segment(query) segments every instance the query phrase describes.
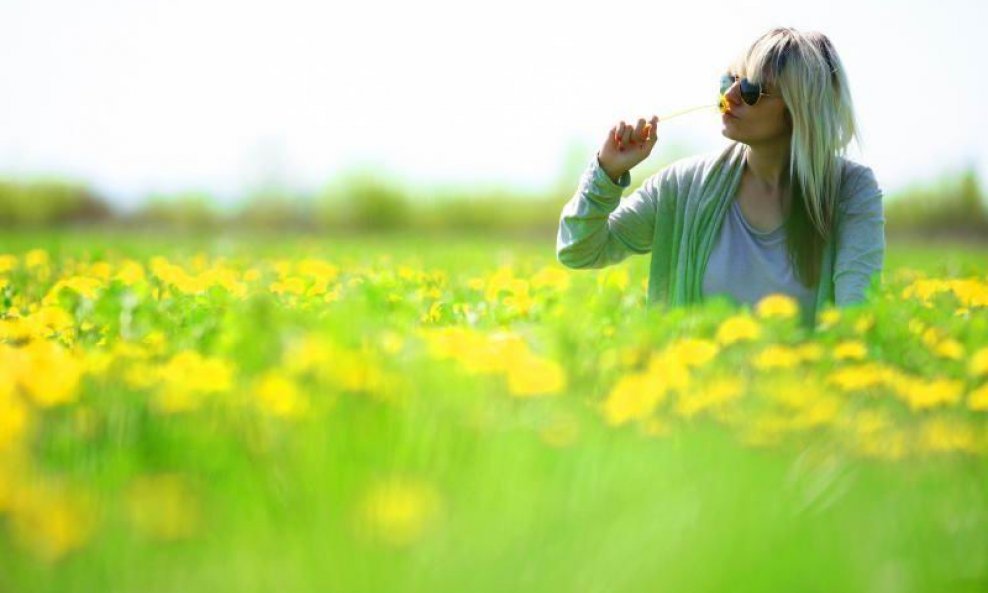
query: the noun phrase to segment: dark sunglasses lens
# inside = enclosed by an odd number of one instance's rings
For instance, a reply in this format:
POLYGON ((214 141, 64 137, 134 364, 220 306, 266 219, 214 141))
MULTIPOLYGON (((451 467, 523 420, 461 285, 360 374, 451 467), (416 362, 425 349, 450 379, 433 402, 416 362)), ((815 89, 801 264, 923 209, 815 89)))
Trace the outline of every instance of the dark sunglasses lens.
POLYGON ((727 92, 735 80, 729 75, 726 74, 721 76, 720 83, 720 92, 722 95, 727 93, 727 92))
POLYGON ((761 85, 750 83, 746 78, 741 80, 741 96, 745 103, 749 105, 754 105, 758 100, 761 93, 761 85))

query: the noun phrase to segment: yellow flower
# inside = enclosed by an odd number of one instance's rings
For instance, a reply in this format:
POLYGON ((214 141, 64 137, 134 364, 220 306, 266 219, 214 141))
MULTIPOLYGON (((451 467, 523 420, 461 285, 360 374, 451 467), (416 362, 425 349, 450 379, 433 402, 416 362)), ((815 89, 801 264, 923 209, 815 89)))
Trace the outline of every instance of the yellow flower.
POLYGON ((865 389, 881 385, 885 379, 886 374, 883 368, 876 364, 863 364, 846 367, 832 371, 825 379, 828 384, 834 385, 843 391, 852 391, 865 389))
POLYGON ((529 288, 528 281, 517 279, 510 284, 509 289, 512 293, 503 298, 504 305, 514 312, 522 316, 527 315, 535 303, 535 299, 529 294, 529 288))
POLYGON ((521 397, 539 395, 549 395, 558 393, 566 387, 565 373, 559 364, 551 360, 530 353, 514 360, 513 364, 507 369, 508 389, 510 394, 521 397))
POLYGON ((752 360, 752 365, 761 370, 766 370, 778 368, 791 368, 799 364, 800 360, 799 354, 794 350, 788 347, 779 345, 771 345, 762 349, 752 360))
POLYGON ((722 405, 740 398, 743 393, 743 386, 736 378, 722 377, 703 383, 698 389, 681 392, 676 402, 675 411, 678 415, 689 418, 702 411, 722 405))
POLYGON ((432 303, 428 311, 422 315, 419 320, 423 323, 436 323, 440 321, 442 317, 442 311, 444 303, 440 301, 432 303))
POLYGON ((438 521, 442 507, 441 498, 436 488, 422 480, 396 476, 384 480, 380 480, 371 485, 364 494, 357 511, 357 528, 360 534, 380 542, 397 547, 410 545, 421 539, 430 527, 438 521))
POLYGON ((515 358, 507 369, 508 377, 508 392, 515 396, 524 397, 535 395, 550 395, 558 393, 566 388, 566 374, 558 363, 527 351, 525 355, 515 358))
POLYGON ((932 418, 927 420, 921 425, 918 436, 918 441, 921 449, 933 452, 945 452, 962 451, 972 453, 977 453, 977 441, 973 429, 968 425, 961 422, 939 418, 932 418))
POLYGON ((647 365, 645 373, 662 382, 668 389, 677 390, 681 390, 689 388, 692 383, 689 367, 684 364, 681 360, 671 356, 665 350, 652 354, 647 365))
POLYGON ((933 350, 941 338, 942 334, 940 330, 934 327, 930 327, 923 332, 921 339, 924 345, 933 350))
POLYGON ((298 273, 309 277, 314 280, 325 282, 331 282, 337 279, 341 271, 337 266, 323 260, 315 259, 302 259, 297 264, 296 269, 298 273))
POLYGON ((75 401, 79 383, 85 368, 84 362, 78 357, 55 342, 44 340, 34 340, 22 348, 7 350, 12 354, 18 381, 36 405, 43 407, 50 407, 75 401))
POLYGON ((847 421, 846 425, 855 436, 862 437, 876 434, 888 428, 891 423, 886 412, 881 410, 869 409, 863 409, 851 416, 847 421))
POLYGON ((988 347, 982 347, 971 356, 968 365, 968 374, 975 377, 988 374, 988 347))
POLYGON ((693 338, 680 338, 675 341, 666 348, 664 353, 669 359, 687 367, 701 367, 709 363, 715 357, 719 350, 719 346, 714 342, 709 340, 693 338))
POLYGON ((262 410, 275 416, 290 418, 301 416, 308 410, 308 401, 295 384, 290 378, 270 369, 255 381, 254 391, 257 403, 262 410))
POLYGON ((831 424, 836 420, 841 408, 840 402, 837 398, 830 396, 825 396, 810 402, 796 414, 792 422, 794 427, 805 429, 813 428, 818 426, 831 424))
POLYGON ((823 356, 823 348, 820 344, 812 342, 808 342, 795 347, 796 354, 803 361, 814 362, 820 360, 823 356))
POLYGON ((755 391, 764 395, 768 400, 791 410, 797 410, 807 408, 813 403, 830 397, 829 393, 814 380, 809 380, 805 377, 798 377, 791 374, 777 374, 773 375, 760 377, 755 391))
POLYGON ((721 95, 719 103, 719 109, 722 114, 726 112, 730 109, 729 103, 725 95, 721 95))
POLYGON ((64 285, 68 287, 88 299, 95 299, 98 295, 98 291, 102 288, 103 282, 95 278, 79 276, 74 276, 64 280, 64 285))
POLYGON ((93 516, 89 498, 62 486, 45 484, 25 488, 15 492, 12 499, 9 525, 15 541, 43 561, 50 563, 60 560, 68 553, 80 548, 89 540, 93 530, 93 516))
MULTIPOLYGON (((27 432, 30 417, 28 408, 15 393, 15 386, 13 373, 0 366, 0 459, 4 453, 20 442, 27 432)), ((0 345, 0 357, 4 356, 1 351, 5 346, 0 345)))
POLYGON ((863 456, 894 461, 902 459, 910 452, 909 444, 911 440, 902 431, 892 430, 861 436, 857 443, 856 451, 863 456))
POLYGON ((747 314, 739 314, 726 318, 717 329, 717 334, 715 339, 724 346, 728 346, 737 342, 748 340, 757 340, 761 333, 761 326, 747 314))
POLYGON ((292 277, 284 278, 271 284, 269 288, 272 293, 277 294, 292 294, 298 296, 303 295, 306 290, 305 282, 302 278, 295 276, 292 277))
POLYGON ((776 414, 764 414, 753 417, 748 423, 741 425, 739 437, 744 444, 751 446, 769 446, 778 444, 791 427, 789 419, 784 416, 776 414))
POLYGON ((158 409, 167 413, 183 412, 198 409, 202 402, 204 395, 229 391, 232 387, 233 375, 233 367, 229 362, 216 358, 205 358, 195 351, 187 350, 175 355, 157 371, 161 382, 161 388, 155 400, 155 404, 158 409))
POLYGON ((968 408, 974 411, 988 411, 988 383, 968 393, 968 408))
POLYGON ((0 254, 0 274, 9 272, 17 267, 18 261, 16 256, 9 254, 0 254))
POLYGON ((935 347, 934 351, 939 357, 955 360, 959 360, 963 358, 964 354, 964 350, 962 345, 954 339, 948 338, 939 342, 935 347))
POLYGON ((946 405, 958 403, 962 397, 964 384, 961 380, 943 379, 928 381, 920 379, 907 379, 896 382, 895 386, 897 393, 913 410, 926 409, 946 405))
POLYGON ((858 334, 864 334, 871 328, 874 326, 874 315, 869 313, 864 315, 863 315, 856 320, 854 324, 854 331, 858 334))
POLYGON ((496 332, 488 336, 465 331, 451 333, 454 339, 451 345, 458 343, 468 349, 451 352, 451 356, 459 361, 468 372, 481 374, 486 373, 498 373, 507 371, 518 361, 528 355, 528 346, 520 336, 509 332, 496 332))
POLYGON ((558 266, 545 266, 532 276, 531 280, 531 284, 534 289, 538 290, 546 288, 560 292, 566 291, 570 285, 570 275, 558 266))
POLYGON ((822 329, 826 329, 835 325, 841 320, 841 314, 840 310, 834 307, 829 306, 821 311, 818 317, 819 324, 822 329))
POLYGON ((121 281, 125 285, 130 286, 145 280, 145 274, 143 266, 138 262, 131 260, 127 260, 122 263, 115 276, 115 278, 121 281))
POLYGON ((836 360, 843 360, 847 359, 856 360, 864 360, 867 356, 867 349, 864 343, 857 340, 847 340, 838 344, 833 351, 833 358, 836 360))
POLYGON ((623 424, 631 420, 639 420, 647 418, 653 411, 665 398, 669 386, 654 375, 643 373, 635 373, 621 377, 612 389, 603 404, 602 412, 608 424, 614 426, 623 424))
POLYGON ((32 249, 25 256, 25 263, 26 267, 31 268, 47 266, 49 262, 49 256, 47 252, 41 249, 32 249))
POLYGON ((796 316, 799 311, 799 306, 797 301, 792 297, 786 294, 778 293, 774 293, 764 296, 756 305, 756 315, 760 318, 772 318, 776 317, 784 319, 788 319, 796 316))

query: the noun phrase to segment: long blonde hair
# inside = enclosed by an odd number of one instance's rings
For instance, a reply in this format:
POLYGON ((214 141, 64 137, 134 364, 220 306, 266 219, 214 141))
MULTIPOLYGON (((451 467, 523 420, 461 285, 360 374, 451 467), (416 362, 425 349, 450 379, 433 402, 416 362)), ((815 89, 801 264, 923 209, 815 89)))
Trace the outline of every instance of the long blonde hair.
POLYGON ((733 71, 755 83, 773 84, 786 106, 785 116, 792 125, 789 169, 793 198, 791 215, 786 224, 788 252, 798 276, 806 286, 815 286, 819 279, 819 271, 824 243, 833 236, 835 215, 841 179, 841 160, 853 138, 860 146, 861 140, 855 118, 848 82, 841 60, 829 39, 820 32, 802 32, 786 27, 776 27, 759 37, 730 67, 733 71))

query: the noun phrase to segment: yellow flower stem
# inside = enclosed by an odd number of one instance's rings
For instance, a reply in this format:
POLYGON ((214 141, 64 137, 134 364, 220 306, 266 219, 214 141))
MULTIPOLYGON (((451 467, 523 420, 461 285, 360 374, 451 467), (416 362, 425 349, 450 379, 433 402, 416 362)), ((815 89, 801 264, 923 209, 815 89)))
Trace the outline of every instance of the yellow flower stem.
POLYGON ((719 104, 712 104, 710 105, 704 105, 690 108, 674 112, 670 114, 659 117, 659 121, 662 122, 677 116, 685 114, 694 111, 702 109, 716 108, 719 107, 719 104))

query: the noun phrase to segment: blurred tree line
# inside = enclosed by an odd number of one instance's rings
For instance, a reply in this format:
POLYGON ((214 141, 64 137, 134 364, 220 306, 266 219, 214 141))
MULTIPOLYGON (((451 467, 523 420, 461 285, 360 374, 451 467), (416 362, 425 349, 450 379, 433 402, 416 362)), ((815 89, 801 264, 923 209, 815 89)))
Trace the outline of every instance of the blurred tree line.
MULTIPOLYGON (((122 212, 83 184, 62 180, 43 179, 29 180, 0 179, 0 228, 27 227, 101 226, 123 228, 145 228, 206 231, 224 229, 328 232, 366 232, 404 230, 430 232, 451 231, 555 233, 563 204, 571 198, 594 150, 576 145, 567 154, 557 183, 547 192, 531 195, 489 185, 468 189, 448 188, 414 192, 369 169, 349 172, 313 195, 296 194, 273 186, 261 188, 244 197, 235 208, 224 210, 207 194, 199 192, 150 196, 136 211, 122 212)), ((988 241, 988 203, 973 165, 946 175, 930 183, 915 186, 884 198, 887 234, 934 237, 956 236, 988 241)), ((637 187, 649 176, 666 164, 690 152, 687 147, 674 147, 650 169, 644 166, 632 172, 632 188, 637 187)))

